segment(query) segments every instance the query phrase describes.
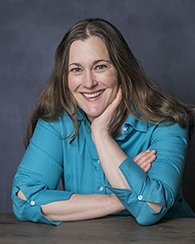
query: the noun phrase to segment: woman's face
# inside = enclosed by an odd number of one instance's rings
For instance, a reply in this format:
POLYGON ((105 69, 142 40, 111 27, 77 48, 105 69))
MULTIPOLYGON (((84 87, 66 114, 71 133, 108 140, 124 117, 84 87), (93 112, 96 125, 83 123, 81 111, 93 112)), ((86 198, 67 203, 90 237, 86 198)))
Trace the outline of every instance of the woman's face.
POLYGON ((118 89, 118 83, 117 72, 111 61, 106 47, 103 41, 99 37, 94 36, 82 41, 80 40, 76 41, 71 44, 69 55, 69 65, 68 84, 69 88, 77 102, 78 106, 85 112, 90 122, 95 118, 101 115, 107 107, 113 100, 116 96, 118 89))

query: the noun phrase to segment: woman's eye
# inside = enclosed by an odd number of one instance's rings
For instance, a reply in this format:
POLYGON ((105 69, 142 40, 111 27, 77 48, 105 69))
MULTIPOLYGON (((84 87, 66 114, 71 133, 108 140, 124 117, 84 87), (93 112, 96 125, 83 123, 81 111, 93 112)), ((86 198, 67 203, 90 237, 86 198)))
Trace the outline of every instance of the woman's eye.
POLYGON ((100 65, 96 66, 96 69, 101 70, 107 67, 106 65, 100 65))
POLYGON ((75 73, 81 72, 81 68, 74 68, 69 71, 71 71, 75 73))

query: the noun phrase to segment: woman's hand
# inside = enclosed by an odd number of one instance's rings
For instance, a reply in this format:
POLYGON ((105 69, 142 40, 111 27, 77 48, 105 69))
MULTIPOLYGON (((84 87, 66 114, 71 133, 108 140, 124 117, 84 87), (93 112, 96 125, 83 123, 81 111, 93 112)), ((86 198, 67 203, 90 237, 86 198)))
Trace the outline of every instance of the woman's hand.
POLYGON ((143 169, 145 173, 147 173, 151 167, 151 163, 156 159, 156 151, 154 150, 148 150, 150 149, 147 150, 140 153, 135 157, 134 157, 133 161, 137 163, 138 166, 143 169))
POLYGON ((95 139, 95 135, 101 134, 102 135, 108 135, 109 125, 115 111, 119 105, 122 99, 122 90, 120 86, 119 88, 116 97, 112 102, 106 109, 99 117, 95 118, 91 125, 91 131, 93 142, 95 139))

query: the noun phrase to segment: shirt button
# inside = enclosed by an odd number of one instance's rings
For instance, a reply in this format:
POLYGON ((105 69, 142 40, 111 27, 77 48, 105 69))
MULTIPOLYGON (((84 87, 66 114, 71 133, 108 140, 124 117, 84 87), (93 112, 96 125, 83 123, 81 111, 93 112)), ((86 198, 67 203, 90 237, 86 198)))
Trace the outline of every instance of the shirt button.
POLYGON ((32 201, 30 203, 31 206, 35 205, 35 203, 36 202, 32 201))
POLYGON ((123 131, 126 132, 127 131, 127 127, 123 127, 123 131))
POLYGON ((102 192, 104 189, 105 188, 101 187, 98 189, 102 192))
POLYGON ((100 164, 100 160, 97 160, 97 163, 100 164))
POLYGON ((143 198, 142 194, 141 196, 140 194, 138 197, 138 200, 142 200, 143 198))

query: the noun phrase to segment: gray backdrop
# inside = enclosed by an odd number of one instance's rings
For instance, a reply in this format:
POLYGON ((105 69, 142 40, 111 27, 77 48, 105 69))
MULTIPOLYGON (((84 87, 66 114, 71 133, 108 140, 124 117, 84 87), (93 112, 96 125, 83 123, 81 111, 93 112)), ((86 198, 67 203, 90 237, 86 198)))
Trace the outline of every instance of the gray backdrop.
MULTIPOLYGON (((147 74, 169 93, 186 103, 195 104, 195 85, 194 81, 195 73, 195 0, 189 0, 100 0, 96 1, 88 0, 0 0, 0 114, 0 212, 11 212, 12 208, 10 199, 12 180, 24 152, 23 141, 23 132, 29 115, 39 91, 46 81, 51 71, 53 55, 57 46, 67 29, 78 20, 91 17, 98 17, 105 18, 119 28, 129 44, 135 55, 142 64, 147 74)), ((195 145, 194 142, 187 156, 183 182, 184 196, 195 211, 195 181, 194 177, 195 169, 195 145)))

